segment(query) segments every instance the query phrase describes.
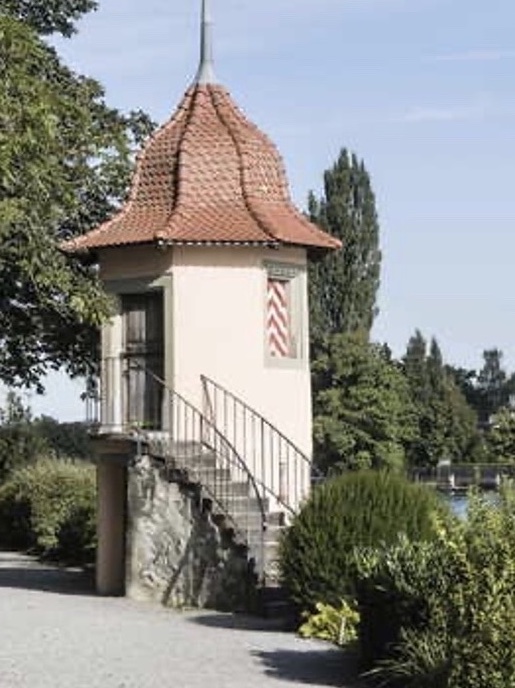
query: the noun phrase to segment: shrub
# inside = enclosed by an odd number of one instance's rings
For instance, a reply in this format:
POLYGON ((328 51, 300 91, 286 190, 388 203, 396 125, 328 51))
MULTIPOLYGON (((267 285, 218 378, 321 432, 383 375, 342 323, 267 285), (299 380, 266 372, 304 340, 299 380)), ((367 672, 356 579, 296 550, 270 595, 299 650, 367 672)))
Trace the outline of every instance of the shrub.
POLYGON ((94 468, 88 464, 50 459, 42 459, 31 465, 16 470, 0 488, 0 544, 5 547, 31 549, 43 557, 54 558, 69 563, 84 563, 93 561, 95 548, 95 508, 96 494, 94 468))
POLYGON ((337 606, 342 598, 354 593, 353 561, 355 548, 394 542, 401 532, 415 540, 431 538, 434 534, 434 512, 447 513, 447 508, 433 490, 411 483, 400 475, 370 471, 344 474, 331 480, 316 488, 283 537, 280 556, 283 581, 300 609, 313 610, 318 601, 337 606))
POLYGON ((391 684, 426 688, 513 688, 515 684, 515 525, 515 497, 506 490, 498 507, 490 505, 477 496, 472 499, 467 521, 448 521, 442 524, 435 541, 423 545, 402 540, 397 545, 370 553, 361 564, 361 579, 358 589, 362 626, 360 630, 361 647, 365 650, 370 640, 369 631, 380 618, 388 618, 392 608, 396 606, 396 624, 390 626, 391 638, 381 646, 375 646, 376 656, 368 656, 369 661, 380 662, 375 672, 391 684))
POLYGON ((316 604, 316 610, 314 614, 304 613, 306 619, 298 631, 302 638, 315 638, 331 642, 341 647, 353 642, 357 639, 357 628, 359 621, 359 613, 346 601, 342 600, 337 608, 328 604, 324 604, 320 602, 316 604))
POLYGON ((441 550, 435 547, 434 541, 420 541, 412 542, 405 536, 400 536, 395 544, 361 550, 356 556, 355 563, 356 596, 360 613, 359 640, 361 661, 365 668, 369 668, 379 661, 391 658, 392 652, 399 644, 406 629, 424 627, 429 616, 430 601, 428 596, 430 591, 441 590, 442 567, 440 558, 441 550))

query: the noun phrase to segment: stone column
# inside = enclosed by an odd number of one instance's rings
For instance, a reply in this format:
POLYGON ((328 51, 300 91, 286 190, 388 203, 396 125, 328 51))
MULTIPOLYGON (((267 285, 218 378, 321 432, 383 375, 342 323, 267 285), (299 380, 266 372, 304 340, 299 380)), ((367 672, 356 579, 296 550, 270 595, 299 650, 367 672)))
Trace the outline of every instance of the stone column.
POLYGON ((125 594, 125 541, 127 490, 127 461, 118 456, 109 456, 103 455, 98 458, 97 469, 97 534, 96 589, 99 594, 113 596, 125 594))

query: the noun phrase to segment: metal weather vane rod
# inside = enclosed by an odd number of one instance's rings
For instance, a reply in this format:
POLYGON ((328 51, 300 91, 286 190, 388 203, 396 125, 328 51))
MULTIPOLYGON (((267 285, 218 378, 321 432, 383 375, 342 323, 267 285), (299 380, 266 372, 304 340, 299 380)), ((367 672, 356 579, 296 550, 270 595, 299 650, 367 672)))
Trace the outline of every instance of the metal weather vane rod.
POLYGON ((216 82, 214 71, 213 44, 213 21, 211 11, 211 0, 202 0, 201 37, 201 47, 200 64, 196 79, 196 83, 200 85, 210 84, 216 82))

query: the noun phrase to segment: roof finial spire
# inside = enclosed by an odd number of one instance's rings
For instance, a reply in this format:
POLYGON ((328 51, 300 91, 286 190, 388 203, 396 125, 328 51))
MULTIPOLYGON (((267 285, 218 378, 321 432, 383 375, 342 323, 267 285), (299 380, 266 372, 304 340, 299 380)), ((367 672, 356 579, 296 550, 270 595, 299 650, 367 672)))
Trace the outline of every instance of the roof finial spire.
POLYGON ((213 47, 213 22, 211 12, 211 0, 202 0, 202 13, 201 36, 201 49, 200 64, 196 79, 196 83, 200 85, 215 83, 216 80, 214 72, 213 47))

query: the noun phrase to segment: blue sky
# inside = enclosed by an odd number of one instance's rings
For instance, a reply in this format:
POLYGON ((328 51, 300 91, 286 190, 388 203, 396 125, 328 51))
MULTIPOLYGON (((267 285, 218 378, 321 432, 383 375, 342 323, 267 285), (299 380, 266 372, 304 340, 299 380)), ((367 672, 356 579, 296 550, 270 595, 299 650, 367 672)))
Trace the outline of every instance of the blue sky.
MULTIPOLYGON (((379 299, 380 314, 374 329, 374 337, 390 344, 398 356, 416 327, 429 337, 436 335, 447 361, 469 367, 480 367, 482 349, 495 346, 504 350, 507 367, 515 369, 515 278, 511 269, 515 256, 515 39, 515 3, 511 0, 259 0, 213 0, 217 76, 253 121, 269 134, 283 153, 295 202, 304 208, 308 189, 320 190, 323 173, 344 145, 365 159, 377 195, 383 255, 382 282, 379 299)), ((169 117, 197 69, 199 0, 172 3, 168 0, 100 0, 99 10, 81 22, 78 37, 56 42, 67 63, 104 83, 109 103, 124 110, 143 108, 160 122, 169 117)), ((47 399, 32 398, 33 409, 69 419, 80 412, 62 381, 51 380, 47 399)))

